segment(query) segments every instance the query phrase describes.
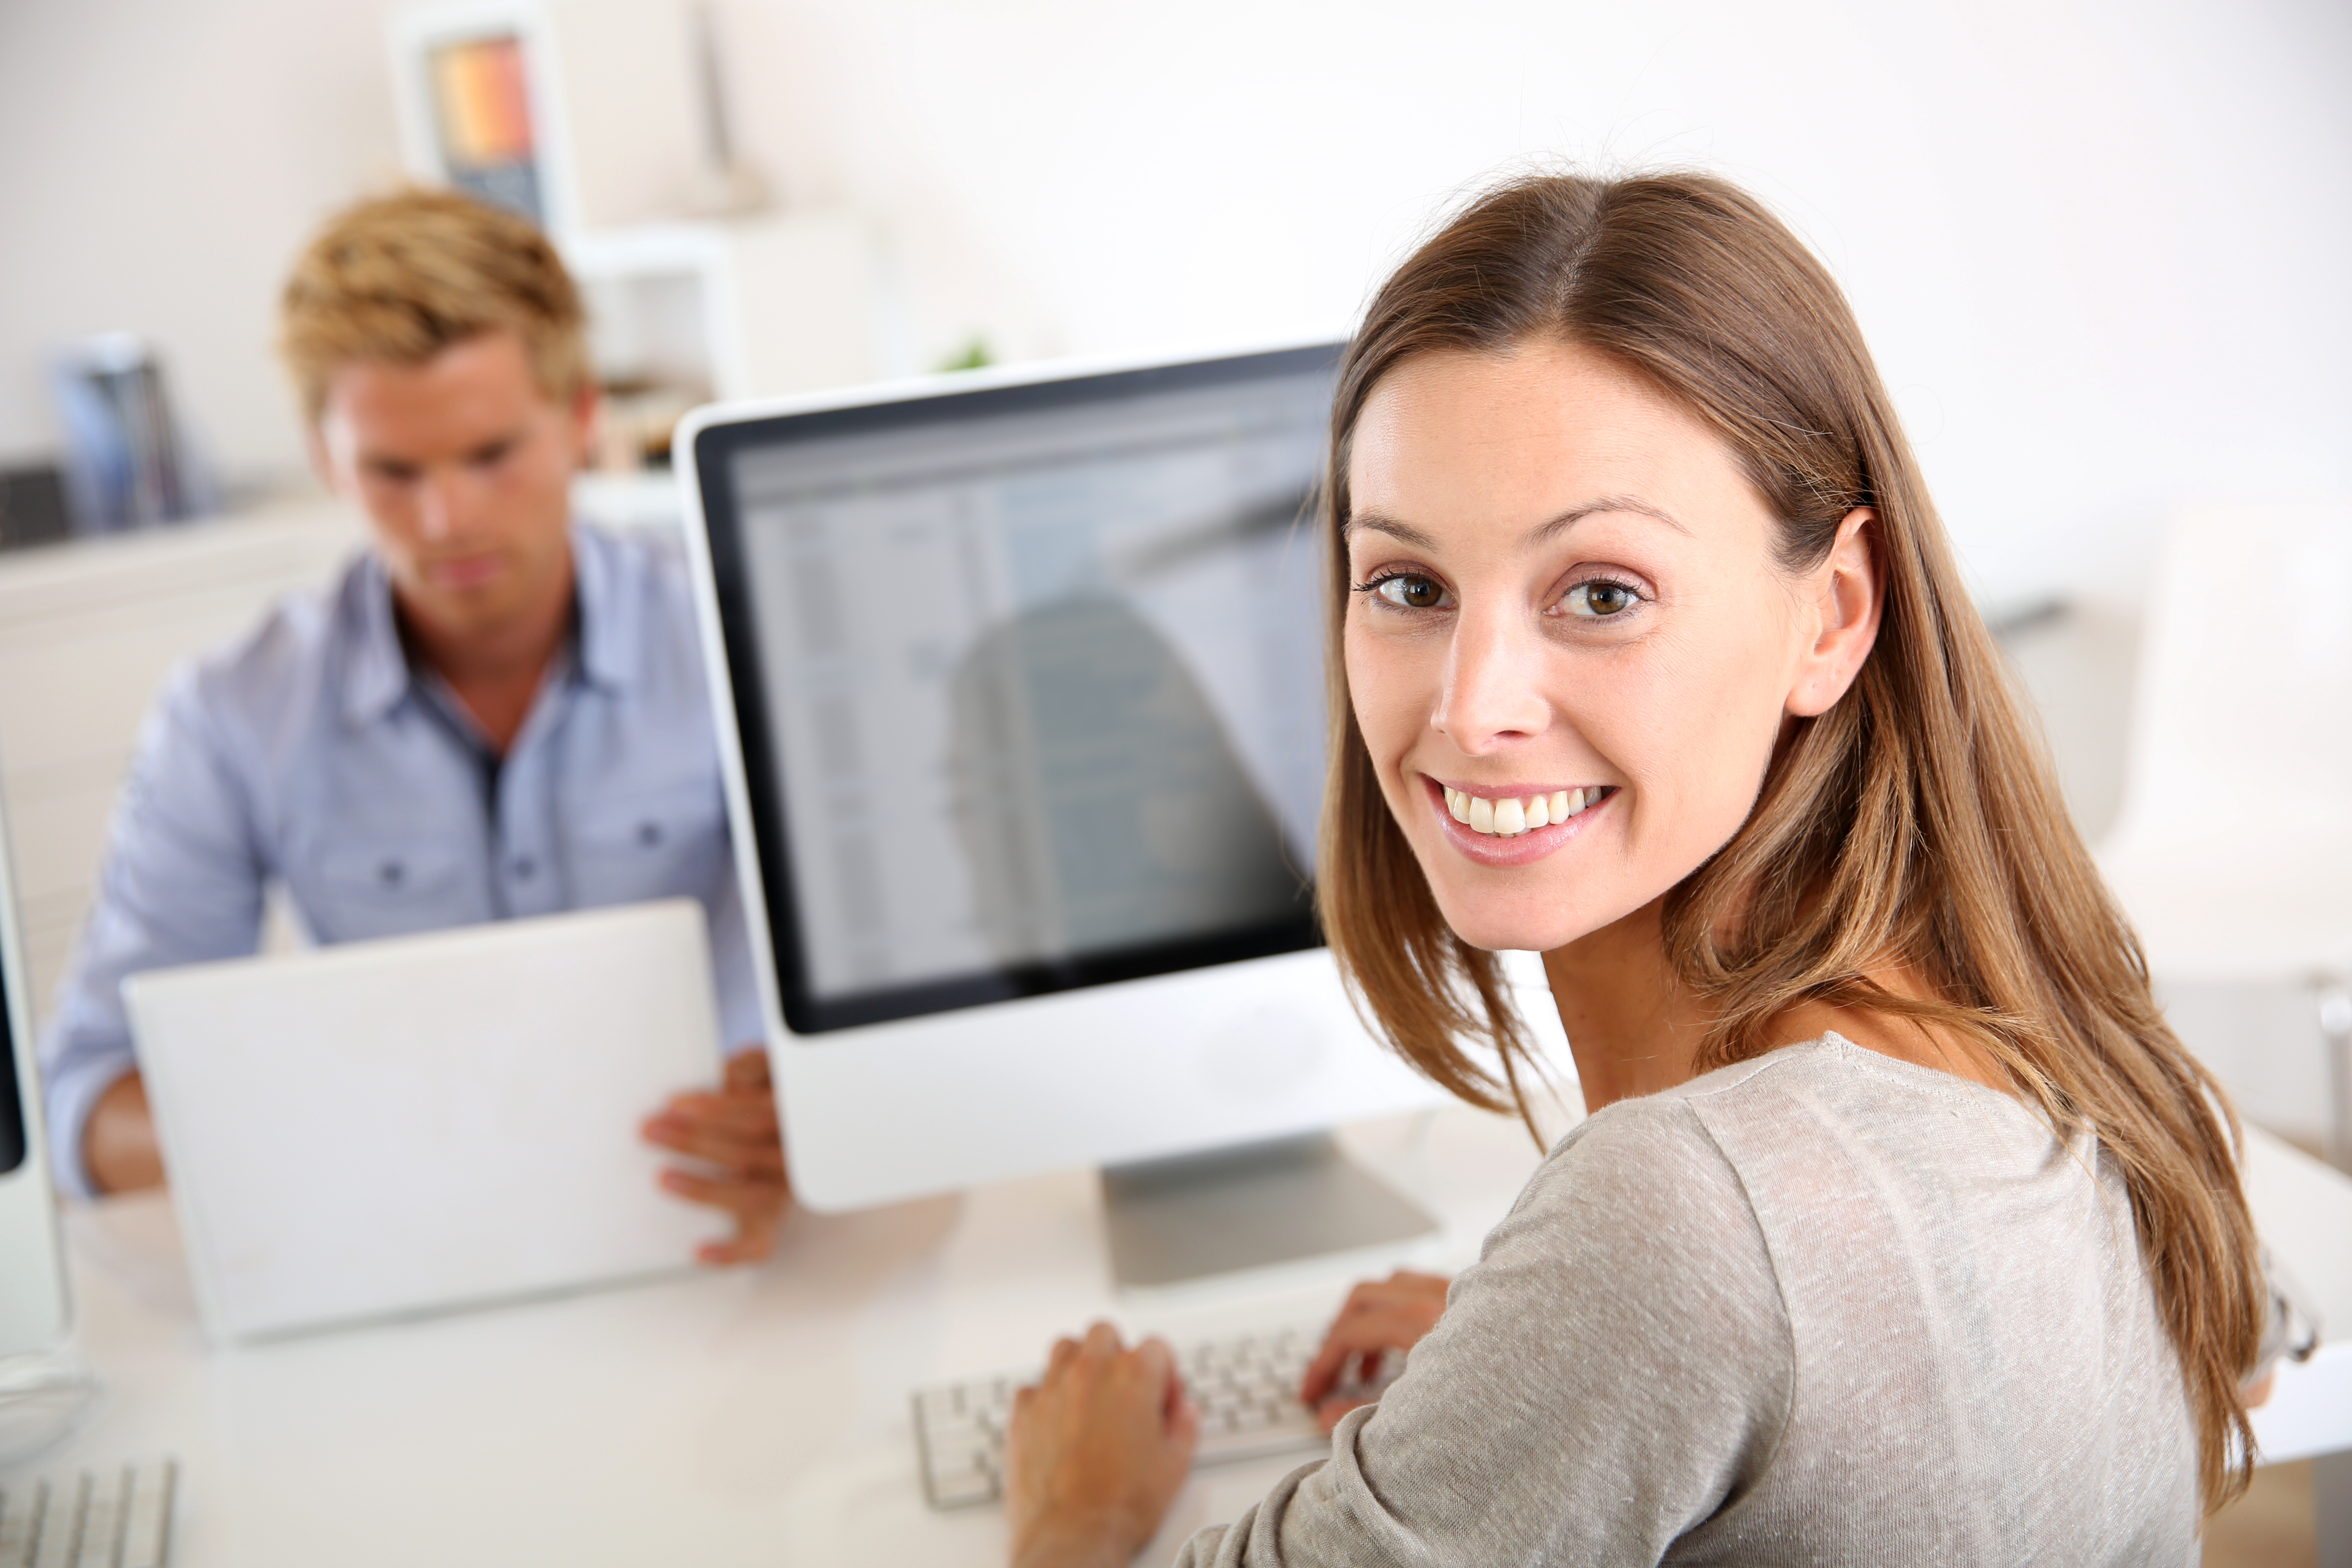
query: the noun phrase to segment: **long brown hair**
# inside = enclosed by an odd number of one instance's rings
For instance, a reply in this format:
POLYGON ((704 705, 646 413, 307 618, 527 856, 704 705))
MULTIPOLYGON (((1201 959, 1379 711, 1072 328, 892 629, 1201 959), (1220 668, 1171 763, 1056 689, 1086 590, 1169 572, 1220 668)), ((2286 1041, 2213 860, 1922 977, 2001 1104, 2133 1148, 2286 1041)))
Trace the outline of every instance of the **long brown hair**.
POLYGON ((1435 350, 1497 353, 1531 340, 1570 341, 1628 366, 1714 428, 1780 520, 1777 555, 1792 573, 1818 564, 1851 509, 1873 507, 1885 604, 1875 646, 1846 696, 1778 748, 1750 816, 1731 840, 1664 900, 1664 950, 1675 973, 1712 1008, 1701 1070, 1773 1049, 1775 1020, 1809 999, 1897 1014, 1953 1028, 1979 1044, 2060 1130, 2091 1129, 2124 1173, 2144 1260, 2201 1437, 2200 1490, 2210 1509, 2242 1490, 2253 1445, 2238 1391, 2257 1353, 2262 1294, 2227 1098, 2167 1026, 2152 998, 2143 956, 2064 810, 2038 739, 2021 716, 1998 650, 1964 588, 1941 526, 1844 296, 1819 262, 1761 203, 1719 178, 1675 174, 1609 181, 1557 174, 1519 179, 1478 196, 1403 264, 1376 296, 1340 369, 1325 494, 1333 739, 1318 896, 1326 932, 1363 1011, 1392 1047, 1436 1082, 1475 1104, 1525 1113, 1530 1045, 1492 955, 1454 936, 1386 804, 1354 717, 1339 647, 1349 587, 1340 531, 1349 515, 1349 439, 1371 388, 1406 358, 1435 350), (1937 1001, 1898 999, 1865 975, 1904 965, 1937 1001))

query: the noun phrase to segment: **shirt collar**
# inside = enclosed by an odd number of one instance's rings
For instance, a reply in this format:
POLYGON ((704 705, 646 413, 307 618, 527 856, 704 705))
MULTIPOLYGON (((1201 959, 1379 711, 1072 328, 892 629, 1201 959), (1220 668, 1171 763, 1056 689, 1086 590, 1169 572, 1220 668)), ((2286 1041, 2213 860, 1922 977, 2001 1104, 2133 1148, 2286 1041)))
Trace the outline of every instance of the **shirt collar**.
POLYGON ((388 574, 373 551, 362 551, 346 581, 344 608, 352 630, 344 665, 343 710, 346 720, 355 727, 379 721, 402 700, 410 688, 410 673, 394 615, 388 574))
MULTIPOLYGON (((633 682, 631 654, 640 633, 638 605, 621 590, 616 542, 575 523, 571 531, 578 621, 570 668, 584 683, 611 691, 625 690, 633 682)), ((373 551, 363 551, 348 581, 346 607, 353 631, 345 668, 343 706, 346 720, 357 726, 383 719, 409 692, 412 678, 394 614, 389 575, 373 551)))
POLYGON ((577 674, 589 685, 617 693, 634 685, 636 650, 642 639, 642 597, 625 593, 622 569, 616 558, 621 543, 599 531, 574 523, 571 531, 579 620, 575 650, 577 674))

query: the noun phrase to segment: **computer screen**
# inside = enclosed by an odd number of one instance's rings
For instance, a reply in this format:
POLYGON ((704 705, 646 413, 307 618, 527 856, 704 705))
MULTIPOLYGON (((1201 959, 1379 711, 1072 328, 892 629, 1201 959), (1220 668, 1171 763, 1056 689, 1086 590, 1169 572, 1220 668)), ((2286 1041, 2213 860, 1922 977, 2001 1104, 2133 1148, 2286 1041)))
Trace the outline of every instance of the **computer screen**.
POLYGON ((1311 882, 1323 770, 1322 559, 1308 513, 1327 431, 1337 349, 1318 347, 744 421, 702 431, 697 456, 783 1012, 793 1032, 806 1034, 1314 946, 1311 882))
POLYGON ((0 1177, 15 1172, 26 1158, 29 1144, 23 1096, 26 1087, 20 1083, 16 1064, 18 1050, 4 993, 0 994, 0 1177))
POLYGON ((1318 346, 1110 368, 1048 364, 695 412, 677 437, 730 813, 796 1199, 817 1210, 850 1209, 1083 1163, 1118 1167, 1314 1134, 1339 1122, 1427 1107, 1440 1093, 1366 1034, 1314 922, 1312 891, 1324 768, 1326 563, 1312 517, 1339 349, 1318 346))

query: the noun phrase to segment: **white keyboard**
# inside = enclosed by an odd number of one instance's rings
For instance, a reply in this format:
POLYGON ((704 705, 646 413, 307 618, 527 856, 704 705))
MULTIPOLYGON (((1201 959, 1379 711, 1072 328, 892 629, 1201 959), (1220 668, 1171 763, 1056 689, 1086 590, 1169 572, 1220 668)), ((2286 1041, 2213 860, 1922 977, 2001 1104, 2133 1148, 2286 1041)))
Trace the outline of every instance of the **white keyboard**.
POLYGON ((176 1469, 173 1460, 161 1459, 67 1477, 0 1478, 0 1568, 167 1568, 176 1469))
MULTIPOLYGON (((1286 1329, 1193 1344, 1179 1352, 1181 1373, 1202 1415, 1202 1436, 1193 1463, 1199 1466, 1325 1447, 1329 1441, 1296 1394, 1307 1366, 1323 1339, 1321 1329, 1286 1329)), ((933 1509, 948 1510, 992 1502, 1002 1497, 1003 1439, 1015 1390, 1035 1375, 1009 1373, 928 1387, 913 1394, 915 1430, 926 1494, 933 1509)), ((1402 1367, 1402 1358, 1391 1352, 1377 1379, 1344 1389, 1358 1398, 1373 1399, 1402 1367)))

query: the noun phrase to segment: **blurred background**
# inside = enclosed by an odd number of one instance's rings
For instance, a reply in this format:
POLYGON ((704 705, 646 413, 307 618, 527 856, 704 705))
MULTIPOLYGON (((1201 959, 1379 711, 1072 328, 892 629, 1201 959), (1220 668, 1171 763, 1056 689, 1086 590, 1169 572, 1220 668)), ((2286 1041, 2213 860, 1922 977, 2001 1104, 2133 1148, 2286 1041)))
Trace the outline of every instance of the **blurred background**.
MULTIPOLYGON (((587 281, 614 416, 583 509, 657 527, 676 514, 659 456, 677 411, 701 397, 801 390, 964 363, 1181 350, 1346 331, 1371 284, 1467 189, 1532 163, 1705 165, 1760 191, 1828 260, 1856 304, 1979 595, 2043 706, 2075 811, 2095 842, 2122 808, 2140 617, 2168 520, 2188 507, 2352 494, 2352 10, 2336 0, 1972 0, 1959 5, 1507 2, 1449 6, 1215 0, 1151 9, 1054 1, 571 0, 398 9, 368 0, 9 0, 0 6, 0 534, 23 542, 208 512, 308 523, 174 530, 155 554, 18 551, 0 572, 0 722, 44 984, 70 937, 128 731, 169 659, 244 623, 257 595, 316 576, 347 542, 308 489, 301 429, 270 350, 275 290, 305 235, 337 205, 421 174, 457 181, 536 210, 587 281)), ((2288 982, 2172 988, 2176 1018, 2260 1121, 2315 1143, 2325 1101, 2308 994, 2288 982)), ((2263 563, 2214 560, 2217 616, 2260 613, 2263 563)))

